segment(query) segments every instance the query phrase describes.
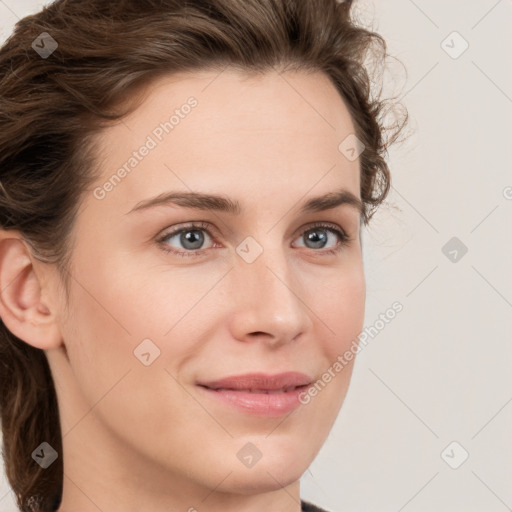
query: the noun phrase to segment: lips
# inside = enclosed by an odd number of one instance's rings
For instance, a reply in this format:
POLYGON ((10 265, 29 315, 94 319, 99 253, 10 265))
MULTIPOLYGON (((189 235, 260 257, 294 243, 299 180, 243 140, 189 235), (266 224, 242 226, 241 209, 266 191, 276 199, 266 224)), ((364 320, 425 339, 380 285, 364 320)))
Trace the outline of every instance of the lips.
POLYGON ((262 373, 248 374, 211 381, 197 383, 200 391, 205 397, 239 412, 246 414, 269 417, 276 417, 281 416, 292 411, 300 406, 299 395, 304 390, 312 383, 312 379, 305 374, 297 372, 288 372, 275 375, 271 375, 262 373))
POLYGON ((217 391, 235 391, 251 393, 270 394, 274 394, 283 393, 295 390, 298 387, 292 387, 282 388, 277 390, 259 389, 249 389, 251 388, 245 389, 223 388, 209 388, 217 391))
POLYGON ((310 384, 312 379, 305 374, 297 372, 288 372, 274 375, 259 373, 255 373, 229 377, 214 381, 199 383, 199 385, 215 390, 229 390, 259 393, 279 393, 291 391, 297 388, 310 384))

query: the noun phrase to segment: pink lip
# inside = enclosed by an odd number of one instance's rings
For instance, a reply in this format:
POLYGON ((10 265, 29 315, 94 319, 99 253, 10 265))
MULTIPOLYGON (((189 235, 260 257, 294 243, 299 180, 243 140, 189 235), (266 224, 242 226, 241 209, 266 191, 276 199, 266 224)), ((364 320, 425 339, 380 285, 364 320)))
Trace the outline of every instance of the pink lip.
POLYGON ((199 388, 210 397, 220 400, 242 411, 257 415, 275 417, 288 413, 300 406, 299 394, 311 384, 313 379, 303 373, 295 372, 287 372, 273 375, 261 373, 248 374, 224 378, 219 380, 198 383, 199 388))

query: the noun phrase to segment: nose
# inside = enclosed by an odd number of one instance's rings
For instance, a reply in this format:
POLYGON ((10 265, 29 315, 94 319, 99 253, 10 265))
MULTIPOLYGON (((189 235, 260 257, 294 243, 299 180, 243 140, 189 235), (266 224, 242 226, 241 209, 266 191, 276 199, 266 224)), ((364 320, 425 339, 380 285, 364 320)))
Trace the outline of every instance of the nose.
POLYGON ((308 330, 312 323, 305 292, 292 265, 286 258, 284 247, 271 249, 265 247, 262 254, 250 264, 237 255, 235 267, 229 274, 234 305, 230 322, 231 333, 235 339, 246 342, 260 340, 273 347, 277 347, 293 341, 308 330))

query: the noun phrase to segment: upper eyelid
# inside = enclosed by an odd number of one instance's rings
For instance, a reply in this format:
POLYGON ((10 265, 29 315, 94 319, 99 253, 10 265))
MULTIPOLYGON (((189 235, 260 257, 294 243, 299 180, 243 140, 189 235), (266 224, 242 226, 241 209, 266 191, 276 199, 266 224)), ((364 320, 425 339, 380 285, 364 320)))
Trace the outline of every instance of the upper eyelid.
POLYGON ((203 221, 191 221, 191 222, 180 227, 168 227, 161 231, 161 234, 157 235, 157 239, 160 240, 164 239, 170 236, 173 236, 183 231, 190 230, 203 230, 209 232, 210 230, 217 233, 219 231, 210 224, 203 221), (207 225, 201 225, 205 223, 207 225))

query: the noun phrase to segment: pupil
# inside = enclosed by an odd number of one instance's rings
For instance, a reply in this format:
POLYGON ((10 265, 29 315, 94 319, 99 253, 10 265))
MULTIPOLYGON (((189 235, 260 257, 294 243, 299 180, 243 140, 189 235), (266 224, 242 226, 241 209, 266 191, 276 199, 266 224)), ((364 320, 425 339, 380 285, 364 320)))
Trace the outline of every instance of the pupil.
POLYGON ((315 246, 315 248, 321 247, 325 244, 326 240, 326 236, 324 231, 320 230, 314 230, 316 231, 311 231, 307 236, 308 240, 316 244, 320 243, 320 245, 319 246, 315 246), (324 234, 322 234, 321 236, 317 236, 319 232, 324 234))
POLYGON ((187 248, 185 242, 195 244, 193 247, 187 247, 192 250, 200 248, 202 244, 204 237, 200 231, 192 230, 194 231, 189 231, 182 233, 181 240, 182 244, 187 248))

